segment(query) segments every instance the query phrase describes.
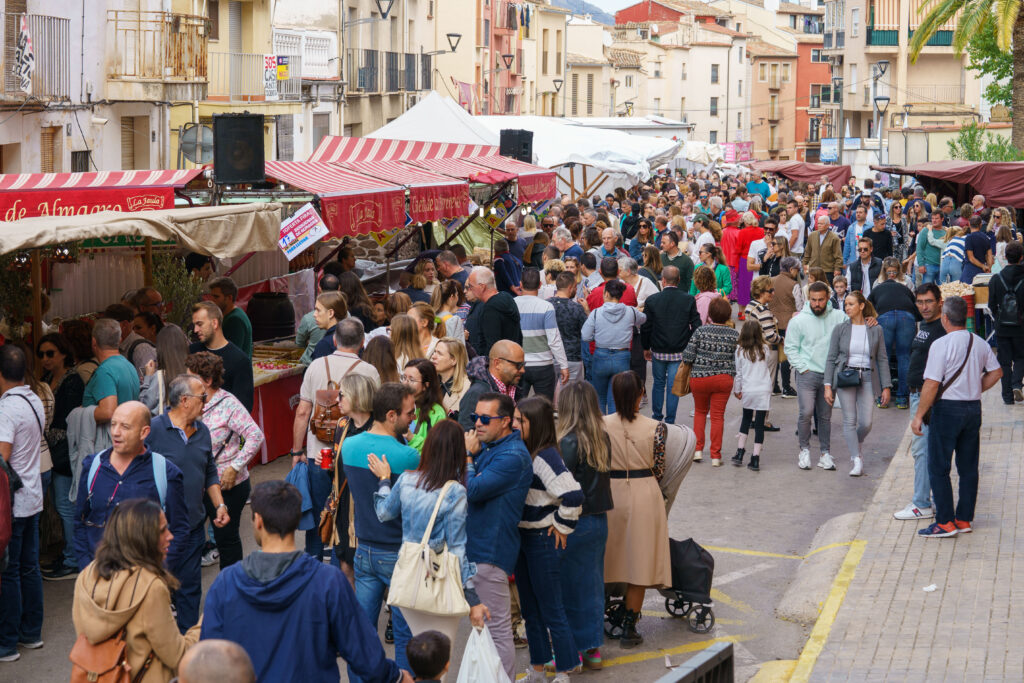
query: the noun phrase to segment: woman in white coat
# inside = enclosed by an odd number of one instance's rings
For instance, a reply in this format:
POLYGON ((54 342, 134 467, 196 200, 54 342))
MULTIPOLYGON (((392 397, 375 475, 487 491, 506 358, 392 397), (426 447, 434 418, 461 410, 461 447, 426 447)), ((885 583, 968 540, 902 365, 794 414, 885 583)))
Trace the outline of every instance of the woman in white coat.
POLYGON ((736 397, 741 400, 743 409, 741 423, 737 436, 738 449, 731 462, 738 467, 743 465, 746 441, 751 424, 753 424, 755 435, 755 441, 748 467, 751 471, 759 471, 759 460, 764 438, 764 426, 769 407, 773 384, 769 361, 770 346, 765 341, 760 323, 750 318, 743 324, 738 339, 735 354, 736 372, 733 389, 736 397))

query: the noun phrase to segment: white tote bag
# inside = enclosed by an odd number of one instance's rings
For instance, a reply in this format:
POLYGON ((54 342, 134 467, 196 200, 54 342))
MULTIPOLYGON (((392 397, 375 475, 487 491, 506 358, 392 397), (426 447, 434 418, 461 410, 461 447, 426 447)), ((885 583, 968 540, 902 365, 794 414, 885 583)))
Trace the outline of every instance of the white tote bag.
POLYGON ((510 679, 506 673, 495 645, 485 624, 482 629, 471 628, 470 634, 467 640, 456 683, 510 683, 510 679))
POLYGON ((406 608, 441 616, 468 616, 470 609, 464 595, 459 558, 444 547, 440 553, 433 552, 429 546, 430 537, 439 509, 447 491, 455 482, 450 480, 442 487, 422 539, 419 543, 407 541, 402 544, 392 577, 387 605, 406 608))

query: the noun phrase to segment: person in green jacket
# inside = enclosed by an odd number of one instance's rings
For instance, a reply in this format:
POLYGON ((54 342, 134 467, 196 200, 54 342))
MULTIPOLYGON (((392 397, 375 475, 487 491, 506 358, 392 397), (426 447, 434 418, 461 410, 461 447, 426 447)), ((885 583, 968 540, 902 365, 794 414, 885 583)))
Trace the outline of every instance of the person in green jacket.
POLYGON ((434 365, 429 359, 412 359, 406 364, 400 380, 413 390, 416 407, 415 421, 410 425, 407 437, 408 445, 421 453, 429 428, 446 418, 447 414, 442 404, 442 393, 441 384, 434 365))
MULTIPOLYGON (((732 282, 728 266, 725 262, 720 248, 712 244, 704 244, 698 254, 699 262, 695 270, 705 267, 711 268, 715 274, 716 284, 716 290, 721 296, 725 297, 732 292, 732 282)), ((690 294, 696 297, 697 291, 695 283, 691 283, 690 294)))
POLYGON ((235 305, 238 294, 238 287, 230 277, 222 276, 211 281, 208 286, 209 290, 210 300, 219 307, 223 315, 222 329, 227 340, 239 347, 251 360, 253 356, 253 336, 251 323, 244 311, 235 305))

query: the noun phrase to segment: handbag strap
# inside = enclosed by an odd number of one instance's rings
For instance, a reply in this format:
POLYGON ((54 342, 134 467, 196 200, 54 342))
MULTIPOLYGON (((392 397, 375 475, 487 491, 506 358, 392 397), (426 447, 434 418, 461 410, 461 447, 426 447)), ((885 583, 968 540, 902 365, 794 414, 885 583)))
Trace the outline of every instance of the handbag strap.
POLYGON ((947 389, 948 390, 957 379, 965 368, 969 360, 973 345, 974 335, 973 333, 969 333, 970 336, 966 354, 964 360, 956 372, 947 382, 942 385, 936 396, 936 400, 940 399, 947 389))
POLYGON ((440 491, 437 502, 436 502, 431 516, 421 541, 421 545, 427 545, 429 541, 436 518, 446 493, 451 486, 456 483, 453 479, 444 484, 440 491))

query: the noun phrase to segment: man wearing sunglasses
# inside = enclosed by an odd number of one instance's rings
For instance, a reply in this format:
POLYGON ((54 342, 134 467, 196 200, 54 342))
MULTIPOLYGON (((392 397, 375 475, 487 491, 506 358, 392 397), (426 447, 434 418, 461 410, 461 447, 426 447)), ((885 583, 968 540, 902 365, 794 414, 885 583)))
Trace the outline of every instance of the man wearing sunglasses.
POLYGON ((472 408, 459 410, 468 413, 475 426, 465 436, 467 455, 466 488, 468 505, 466 553, 468 560, 477 564, 474 586, 482 603, 488 607, 491 617, 488 627, 509 680, 515 680, 515 650, 511 625, 510 595, 507 577, 513 573, 519 550, 520 539, 518 526, 533 476, 531 457, 518 431, 512 429, 515 402, 505 393, 489 392, 478 396, 472 408))
POLYGON ((168 566, 181 583, 180 587, 171 597, 177 611, 177 621, 183 632, 198 622, 202 590, 201 561, 206 538, 205 528, 206 512, 203 495, 208 494, 217 512, 213 523, 220 528, 229 522, 227 507, 223 500, 220 482, 214 458, 209 429, 199 420, 207 398, 202 382, 195 376, 180 376, 172 380, 168 388, 169 410, 152 420, 151 430, 145 441, 147 447, 161 454, 182 471, 184 496, 189 528, 179 547, 181 553, 168 557, 168 566))
POLYGON ((519 382, 525 373, 525 355, 522 347, 517 343, 507 340, 499 340, 490 349, 489 357, 476 357, 467 365, 467 375, 471 383, 460 403, 459 422, 465 431, 475 428, 475 423, 471 416, 476 407, 476 403, 481 395, 494 392, 506 395, 515 403, 520 396, 519 382))
POLYGON ((870 293, 872 286, 877 280, 882 268, 882 260, 872 255, 873 247, 871 239, 862 236, 857 243, 857 249, 858 259, 848 267, 846 276, 849 284, 849 291, 861 291, 866 298, 870 293))

